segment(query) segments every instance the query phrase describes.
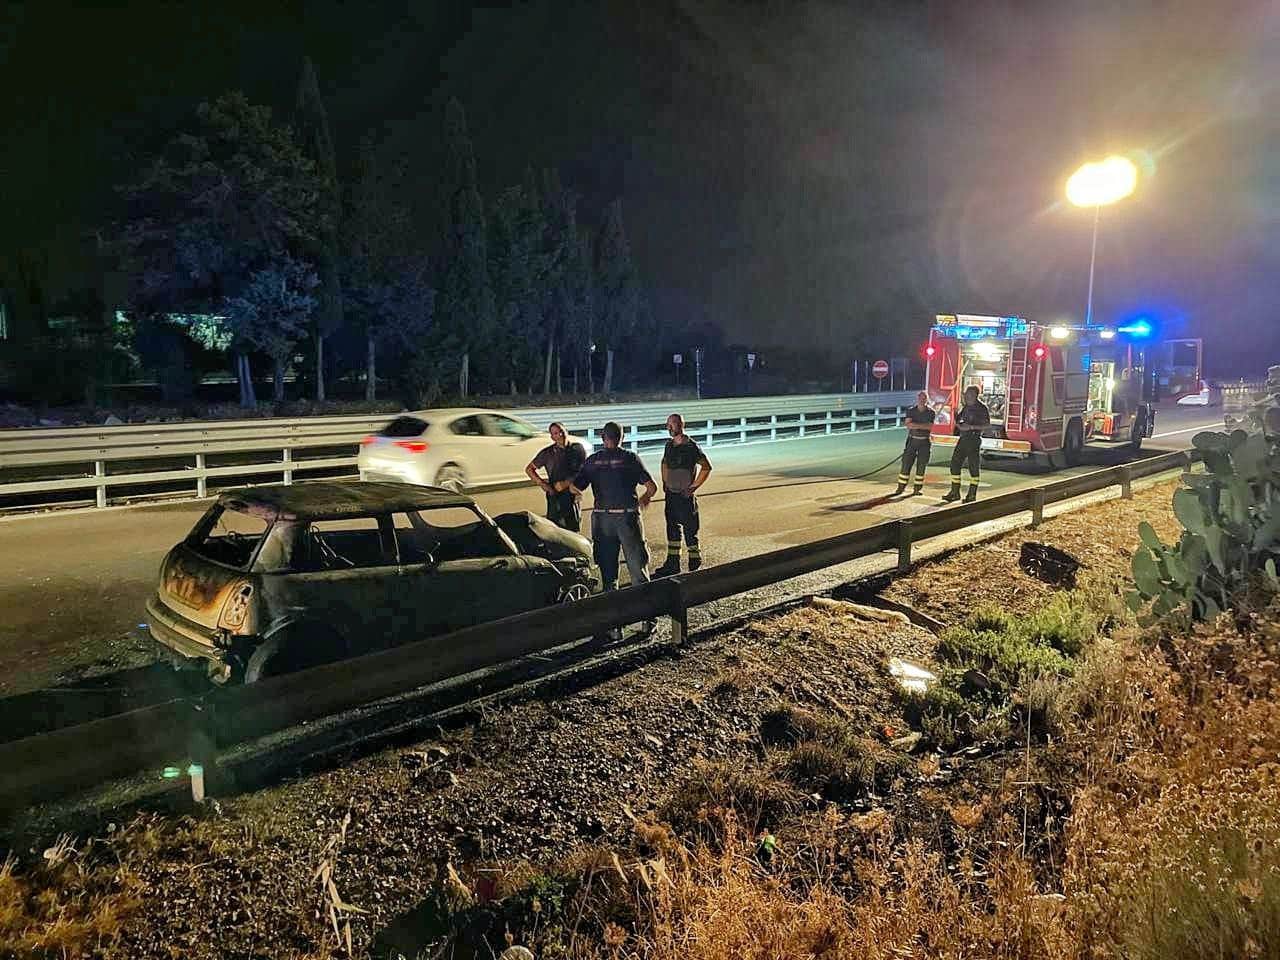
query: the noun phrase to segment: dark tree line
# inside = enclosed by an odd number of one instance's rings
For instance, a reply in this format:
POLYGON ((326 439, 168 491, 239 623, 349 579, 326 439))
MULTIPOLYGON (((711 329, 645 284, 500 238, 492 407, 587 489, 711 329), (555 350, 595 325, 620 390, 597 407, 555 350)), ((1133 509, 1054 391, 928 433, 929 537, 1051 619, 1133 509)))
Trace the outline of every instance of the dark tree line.
POLYGON ((441 136, 443 163, 430 177, 388 158, 370 134, 360 141, 344 184, 313 67, 305 62, 294 115, 287 125, 237 92, 198 106, 192 124, 157 153, 135 179, 119 188, 125 209, 108 242, 129 282, 127 309, 138 356, 145 367, 171 369, 202 351, 223 354, 239 381, 241 404, 256 404, 252 364, 270 364, 276 401, 283 399, 286 370, 298 355, 308 359, 296 368, 318 400, 324 400, 333 371, 363 374, 366 399, 374 400, 379 383, 390 384, 414 405, 452 394, 580 391, 613 390, 616 353, 643 336, 647 318, 618 200, 609 204, 594 232, 579 221, 579 196, 552 171, 526 170, 522 181, 487 199, 481 192, 464 110, 456 100, 447 104, 441 136), (424 231, 413 213, 422 183, 436 183, 437 230, 424 231))

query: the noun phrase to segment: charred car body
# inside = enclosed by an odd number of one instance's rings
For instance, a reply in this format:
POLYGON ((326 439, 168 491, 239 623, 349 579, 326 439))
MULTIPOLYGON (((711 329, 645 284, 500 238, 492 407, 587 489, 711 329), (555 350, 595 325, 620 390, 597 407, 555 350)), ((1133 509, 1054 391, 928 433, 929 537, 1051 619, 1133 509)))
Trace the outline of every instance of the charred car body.
POLYGON ((147 602, 150 633, 178 666, 203 666, 215 682, 242 680, 246 682, 389 647, 555 603, 581 599, 599 588, 588 541, 527 512, 489 518, 469 497, 446 490, 391 483, 317 482, 298 485, 272 485, 225 492, 163 561, 157 593, 147 602))

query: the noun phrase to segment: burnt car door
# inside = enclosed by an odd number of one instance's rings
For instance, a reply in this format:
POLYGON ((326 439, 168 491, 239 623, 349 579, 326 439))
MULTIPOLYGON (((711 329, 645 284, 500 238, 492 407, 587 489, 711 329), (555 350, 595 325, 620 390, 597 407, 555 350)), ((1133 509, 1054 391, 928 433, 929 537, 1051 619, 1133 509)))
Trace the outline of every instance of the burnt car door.
POLYGON ((541 567, 522 556, 489 519, 468 507, 455 506, 395 515, 395 531, 401 559, 401 587, 396 601, 415 614, 416 637, 425 637, 517 614, 543 605, 541 567))
POLYGON ((411 631, 412 622, 397 605, 399 572, 393 528, 388 514, 297 523, 294 535, 296 542, 278 572, 262 578, 269 593, 271 619, 275 625, 288 624, 296 633, 307 634, 302 624, 317 632, 337 633, 345 643, 347 653, 355 655, 395 645, 402 634, 411 631))

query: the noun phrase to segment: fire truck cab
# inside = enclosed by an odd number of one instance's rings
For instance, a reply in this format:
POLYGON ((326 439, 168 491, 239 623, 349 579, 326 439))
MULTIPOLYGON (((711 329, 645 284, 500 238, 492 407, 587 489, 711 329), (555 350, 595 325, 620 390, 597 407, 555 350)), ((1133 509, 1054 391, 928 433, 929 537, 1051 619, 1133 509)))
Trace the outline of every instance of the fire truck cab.
POLYGON ((1144 377, 1117 341, 1114 329, 1040 324, 1020 318, 938 314, 924 352, 927 361, 926 390, 937 417, 933 427, 934 442, 944 445, 955 444, 954 422, 965 388, 975 385, 991 412, 992 424, 982 437, 983 456, 1038 459, 1055 466, 1078 464, 1085 442, 1121 442, 1136 448, 1153 432, 1155 409, 1144 400, 1144 377))

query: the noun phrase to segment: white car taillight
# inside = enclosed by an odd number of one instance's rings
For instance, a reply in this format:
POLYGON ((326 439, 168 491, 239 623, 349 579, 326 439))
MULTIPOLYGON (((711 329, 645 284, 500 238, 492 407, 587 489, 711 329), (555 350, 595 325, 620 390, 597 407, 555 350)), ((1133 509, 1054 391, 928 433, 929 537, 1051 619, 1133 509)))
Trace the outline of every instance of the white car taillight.
POLYGON ((243 582, 235 587, 224 605, 219 621, 219 625, 228 628, 237 629, 243 626, 248 615, 254 588, 251 583, 243 582))

